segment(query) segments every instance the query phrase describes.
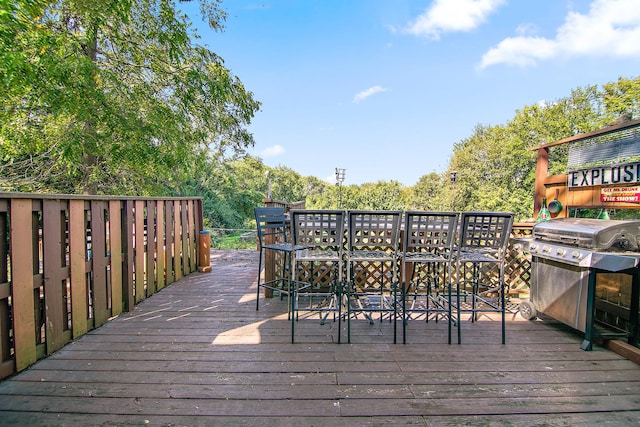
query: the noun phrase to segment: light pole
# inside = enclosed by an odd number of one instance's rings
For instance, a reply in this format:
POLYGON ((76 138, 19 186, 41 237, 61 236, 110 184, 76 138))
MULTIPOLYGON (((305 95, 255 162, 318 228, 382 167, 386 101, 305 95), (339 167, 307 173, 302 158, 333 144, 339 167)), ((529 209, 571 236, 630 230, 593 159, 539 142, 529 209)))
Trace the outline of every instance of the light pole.
POLYGON ((265 171, 265 176, 267 180, 267 197, 268 199, 272 199, 272 187, 270 175, 269 170, 265 171))
POLYGON ((455 186, 457 178, 457 172, 454 170, 450 172, 450 182, 452 186, 452 196, 451 209, 455 211, 455 201, 456 195, 455 186))
POLYGON ((335 168, 336 184, 336 186, 338 186, 339 197, 338 204, 338 208, 341 208, 341 191, 342 183, 344 182, 346 174, 346 169, 342 168, 335 168))

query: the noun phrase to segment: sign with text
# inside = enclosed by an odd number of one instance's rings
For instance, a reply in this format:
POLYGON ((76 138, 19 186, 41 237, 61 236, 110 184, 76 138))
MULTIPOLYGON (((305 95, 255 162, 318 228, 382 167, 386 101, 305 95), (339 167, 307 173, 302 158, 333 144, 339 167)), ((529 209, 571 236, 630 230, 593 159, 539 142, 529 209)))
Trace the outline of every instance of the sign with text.
POLYGON ((605 185, 618 184, 631 184, 640 183, 640 161, 633 163, 625 164, 614 166, 610 166, 594 168, 568 172, 568 187, 581 187, 605 185))
POLYGON ((631 187, 622 187, 602 188, 601 191, 600 198, 601 202, 640 202, 640 186, 635 186, 631 187))

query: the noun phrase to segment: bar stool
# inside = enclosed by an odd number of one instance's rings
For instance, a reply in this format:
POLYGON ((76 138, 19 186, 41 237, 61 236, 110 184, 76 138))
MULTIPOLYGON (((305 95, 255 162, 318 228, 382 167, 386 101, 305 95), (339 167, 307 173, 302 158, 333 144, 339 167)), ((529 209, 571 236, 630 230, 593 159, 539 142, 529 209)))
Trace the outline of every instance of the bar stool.
POLYGON ((505 318, 505 304, 506 306, 504 276, 505 258, 514 219, 513 213, 482 212, 462 212, 458 247, 455 254, 456 272, 456 305, 458 325, 458 343, 461 343, 461 312, 471 313, 471 321, 475 322, 479 317, 480 313, 489 312, 501 313, 502 344, 506 343, 505 318))
POLYGON ((258 282, 256 300, 256 310, 259 310, 260 288, 269 289, 273 291, 279 291, 281 297, 286 294, 288 297, 288 319, 291 313, 291 268, 292 258, 294 255, 295 247, 287 238, 286 220, 285 216, 284 209, 280 207, 254 207, 260 253, 259 257, 258 282), (283 259, 277 261, 274 254, 274 263, 281 261, 282 268, 280 276, 261 282, 263 257, 266 257, 266 251, 274 251, 274 253, 280 254, 283 259))
POLYGON ((344 264, 343 260, 344 238, 344 211, 338 210, 290 210, 291 226, 294 246, 305 248, 296 250, 293 267, 292 324, 292 344, 295 338, 295 323, 298 319, 300 312, 317 312, 323 325, 328 316, 333 313, 333 319, 338 318, 338 343, 340 343, 341 321, 341 294, 343 283, 343 276, 344 264))
POLYGON ((373 313, 380 313, 380 322, 385 314, 393 323, 394 343, 396 343, 398 301, 397 297, 398 285, 398 247, 401 211, 378 211, 356 210, 348 212, 348 249, 346 254, 348 276, 346 286, 346 291, 348 342, 351 338, 351 322, 353 316, 362 313, 373 324, 373 313))
POLYGON ((402 260, 403 275, 406 275, 402 289, 403 335, 403 343, 406 343, 406 327, 414 314, 428 322, 430 317, 434 315, 436 321, 442 316, 448 323, 448 343, 451 343, 452 326, 453 320, 451 316, 452 274, 452 264, 458 219, 458 214, 454 212, 437 212, 407 211, 405 215, 402 260))

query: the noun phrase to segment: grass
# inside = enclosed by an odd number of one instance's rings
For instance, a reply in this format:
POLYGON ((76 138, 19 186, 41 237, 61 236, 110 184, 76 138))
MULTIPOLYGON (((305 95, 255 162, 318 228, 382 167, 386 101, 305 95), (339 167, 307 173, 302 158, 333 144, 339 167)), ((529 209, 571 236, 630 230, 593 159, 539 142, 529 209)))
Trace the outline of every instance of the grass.
POLYGON ((221 235, 216 233, 211 233, 211 247, 221 249, 256 249, 256 239, 255 232, 244 232, 239 231, 221 235))

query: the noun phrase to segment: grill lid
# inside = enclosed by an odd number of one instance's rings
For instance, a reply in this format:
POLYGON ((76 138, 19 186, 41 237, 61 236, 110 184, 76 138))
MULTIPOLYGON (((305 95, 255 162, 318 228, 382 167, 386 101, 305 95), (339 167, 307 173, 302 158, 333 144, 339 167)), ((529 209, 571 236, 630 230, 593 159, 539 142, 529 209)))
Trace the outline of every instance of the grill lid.
POLYGON ((539 223, 533 227, 533 237, 538 240, 566 244, 598 251, 619 250, 638 251, 640 242, 640 220, 606 220, 579 218, 561 218, 539 223))

